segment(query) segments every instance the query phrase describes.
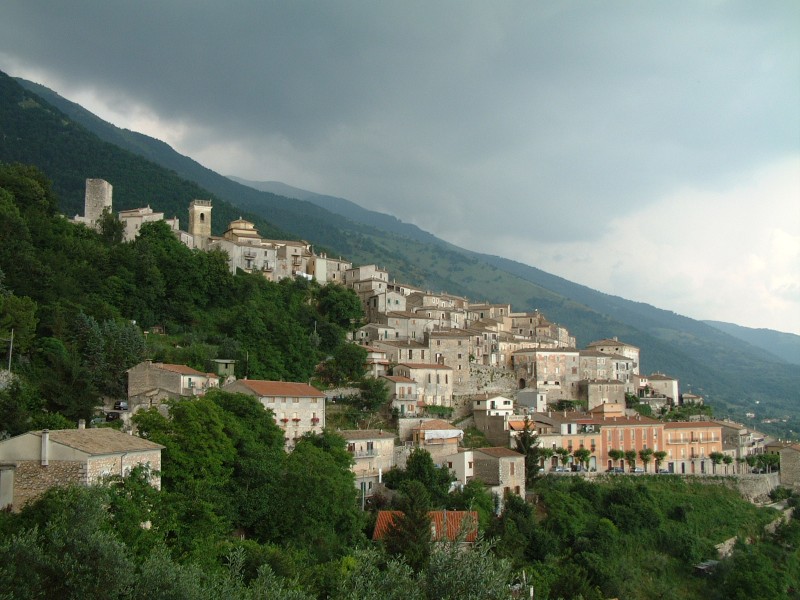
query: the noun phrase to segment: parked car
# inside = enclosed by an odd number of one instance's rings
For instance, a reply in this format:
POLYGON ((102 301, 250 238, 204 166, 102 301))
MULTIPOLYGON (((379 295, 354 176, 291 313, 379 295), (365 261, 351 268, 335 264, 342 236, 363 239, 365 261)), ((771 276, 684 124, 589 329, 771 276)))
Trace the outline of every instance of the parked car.
POLYGON ((643 467, 636 467, 632 469, 631 472, 637 474, 643 474, 645 471, 643 467))
POLYGON ((570 471, 566 468, 568 467, 560 466, 558 466, 553 469, 554 472, 562 473, 570 471))
POLYGON ((659 469, 658 472, 660 474, 671 474, 671 471, 668 469, 661 468, 663 469, 659 469))
POLYGON ((620 467, 612 467, 607 470, 608 473, 624 473, 624 468, 620 467))
POLYGON ((127 411, 128 409, 128 402, 126 401, 116 401, 114 405, 114 410, 120 410, 127 411))
POLYGON ((111 422, 117 420, 119 420, 121 416, 119 412, 108 412, 106 415, 106 420, 107 422, 111 422))

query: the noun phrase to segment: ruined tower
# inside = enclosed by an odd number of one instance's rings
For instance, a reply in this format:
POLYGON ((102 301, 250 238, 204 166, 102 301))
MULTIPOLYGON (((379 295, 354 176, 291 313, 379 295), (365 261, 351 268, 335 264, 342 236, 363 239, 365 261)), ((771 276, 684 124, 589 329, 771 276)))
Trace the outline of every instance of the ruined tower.
POLYGON ((102 179, 86 179, 85 197, 84 216, 83 221, 89 226, 95 228, 104 210, 112 211, 112 195, 113 189, 111 184, 102 179))

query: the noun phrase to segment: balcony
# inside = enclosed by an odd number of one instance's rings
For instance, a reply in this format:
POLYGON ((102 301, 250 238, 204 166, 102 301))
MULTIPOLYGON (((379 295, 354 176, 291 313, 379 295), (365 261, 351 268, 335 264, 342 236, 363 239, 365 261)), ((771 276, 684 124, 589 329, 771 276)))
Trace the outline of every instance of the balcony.
POLYGON ((377 453, 375 449, 369 449, 365 450, 352 451, 351 454, 354 458, 365 458, 376 457, 377 453))

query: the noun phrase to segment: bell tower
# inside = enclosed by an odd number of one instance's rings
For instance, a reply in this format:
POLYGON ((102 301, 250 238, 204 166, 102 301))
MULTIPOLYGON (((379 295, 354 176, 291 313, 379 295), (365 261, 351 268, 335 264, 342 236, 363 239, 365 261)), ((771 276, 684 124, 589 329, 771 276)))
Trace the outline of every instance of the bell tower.
POLYGON ((207 247, 209 239, 211 235, 211 212, 212 208, 210 200, 200 200, 194 199, 189 206, 189 233, 194 239, 194 246, 203 249, 207 247))

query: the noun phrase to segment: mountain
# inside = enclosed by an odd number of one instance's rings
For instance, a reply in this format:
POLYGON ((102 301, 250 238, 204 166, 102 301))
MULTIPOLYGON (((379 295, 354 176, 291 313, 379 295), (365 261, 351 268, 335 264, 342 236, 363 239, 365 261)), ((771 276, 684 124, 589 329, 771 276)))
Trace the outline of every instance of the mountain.
MULTIPOLYGON (((679 378, 685 388, 704 395, 721 412, 740 418, 759 401, 759 416, 780 417, 797 413, 798 370, 763 349, 732 336, 710 325, 644 304, 601 293, 516 261, 463 250, 394 217, 369 211, 343 199, 307 192, 299 200, 247 186, 218 174, 177 153, 162 142, 137 133, 116 128, 44 87, 2 75, 0 79, 0 122, 4 136, 0 141, 0 160, 32 163, 42 168, 53 181, 67 215, 81 210, 85 177, 104 177, 114 185, 115 209, 130 208, 148 203, 155 209, 181 215, 193 198, 211 198, 214 204, 213 228, 216 233, 240 213, 254 222, 266 237, 299 237, 359 264, 375 263, 387 269, 393 277, 419 287, 466 296, 476 301, 509 302, 518 311, 536 309, 569 328, 581 344, 613 335, 642 349, 642 371, 663 371, 679 378)), ((273 188, 296 196, 302 189, 273 188)), ((798 427, 790 420, 785 427, 798 427)))
POLYGON ((743 341, 768 352, 780 360, 795 365, 800 365, 800 336, 795 334, 787 333, 761 328, 749 328, 730 323, 706 320, 705 323, 743 341))

